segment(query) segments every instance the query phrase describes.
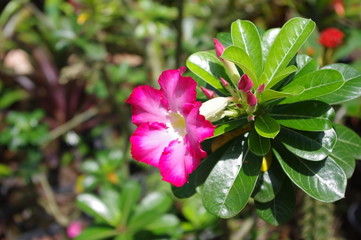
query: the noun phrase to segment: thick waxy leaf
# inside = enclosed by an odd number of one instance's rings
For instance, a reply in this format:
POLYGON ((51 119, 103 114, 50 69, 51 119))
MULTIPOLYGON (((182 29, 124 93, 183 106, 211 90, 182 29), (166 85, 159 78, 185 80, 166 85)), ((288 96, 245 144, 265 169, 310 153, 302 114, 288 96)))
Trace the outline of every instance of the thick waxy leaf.
POLYGON ((255 128, 258 134, 266 138, 275 138, 279 132, 280 130, 280 126, 278 122, 274 119, 271 117, 267 115, 261 115, 257 117, 255 123, 255 128))
POLYGON ((263 62, 265 62, 268 56, 270 50, 275 40, 281 29, 282 28, 272 28, 274 29, 270 29, 265 32, 262 37, 262 46, 263 58, 263 62))
POLYGON ((262 158, 258 157, 251 153, 245 145, 245 141, 243 137, 236 139, 229 147, 216 164, 204 184, 202 191, 202 200, 205 207, 209 212, 223 218, 229 218, 236 215, 238 213, 244 208, 247 203, 256 183, 261 166, 262 158))
POLYGON ((164 213, 171 207, 172 201, 170 197, 163 193, 159 192, 153 192, 145 197, 140 203, 137 207, 128 224, 128 229, 134 232, 138 231, 144 228, 153 221, 160 217, 164 213))
POLYGON ((111 225, 114 226, 117 224, 116 219, 112 219, 113 214, 112 213, 109 209, 104 202, 94 195, 86 193, 77 196, 77 204, 81 210, 93 217, 94 217, 111 225))
POLYGON ((338 141, 330 154, 329 152, 329 156, 342 168, 345 173, 346 177, 349 178, 353 175, 354 169, 355 171, 356 162, 354 157, 350 155, 350 153, 346 151, 345 150, 342 146, 342 144, 338 144, 338 141))
POLYGON ((260 83, 270 82, 276 75, 286 67, 297 52, 313 31, 315 24, 312 20, 300 18, 293 18, 284 25, 274 41, 272 46, 270 50, 266 61, 264 67, 264 74, 262 75, 260 83))
POLYGON ((221 124, 217 126, 217 127, 214 132, 214 135, 211 137, 216 137, 225 133, 233 130, 237 128, 239 128, 247 124, 248 122, 247 117, 242 117, 235 120, 232 120, 221 124))
POLYGON ((210 85, 222 93, 227 94, 227 92, 223 88, 220 81, 220 77, 226 77, 226 72, 220 60, 213 54, 209 52, 198 52, 191 55, 187 60, 186 64, 189 69, 196 75, 202 79, 210 85))
POLYGON ((221 42, 224 47, 232 46, 233 44, 231 34, 227 32, 221 32, 219 33, 218 33, 216 38, 221 42))
POLYGON ((255 84, 257 86, 258 79, 256 74, 255 67, 251 58, 243 49, 235 46, 231 46, 227 48, 226 48, 221 57, 234 63, 240 67, 244 73, 246 73, 251 79, 255 84))
POLYGON ((88 227, 82 231, 80 235, 73 239, 76 240, 97 240, 110 238, 110 237, 118 235, 120 233, 115 229, 114 229, 107 227, 88 227))
POLYGON ((317 61, 306 55, 300 55, 296 56, 296 62, 297 66, 299 69, 295 75, 294 78, 300 77, 308 73, 316 71, 318 68, 319 67, 317 61))
POLYGON ((294 155, 281 146, 277 146, 277 149, 273 148, 273 151, 276 157, 279 161, 283 169, 287 175, 296 185, 313 198, 325 202, 334 202, 344 197, 347 181, 345 173, 339 165, 330 157, 322 161, 313 162, 302 159, 294 155))
POLYGON ((314 132, 298 131, 286 128, 282 128, 278 136, 277 135, 277 140, 281 141, 286 148, 291 152, 296 155, 304 159, 312 161, 320 161, 326 158, 332 150, 336 143, 337 139, 336 132, 332 129, 321 132, 314 132))
POLYGON ((238 20, 233 22, 231 26, 231 32, 232 40, 234 45, 243 49, 251 59, 253 63, 253 66, 257 66, 255 73, 258 79, 262 73, 263 67, 262 51, 261 42, 260 38, 259 33, 256 27, 252 22, 244 20, 238 20))
POLYGON ((269 138, 265 138, 261 136, 253 129, 249 134, 248 139, 248 144, 249 148, 252 152, 253 153, 258 156, 264 156, 270 151, 271 147, 270 139, 269 138))
POLYGON ((338 124, 333 124, 334 127, 338 136, 338 144, 347 152, 352 156, 357 159, 361 159, 361 137, 356 133, 352 130, 348 128, 345 126, 338 124))
POLYGON ((361 72, 348 65, 344 64, 333 64, 324 67, 324 69, 333 69, 339 71, 343 76, 346 82, 342 87, 335 91, 331 93, 318 98, 320 100, 326 102, 330 104, 336 104, 348 101, 361 96, 361 72))
POLYGON ((270 201, 273 200, 280 190, 282 186, 286 176, 283 171, 277 160, 278 159, 273 159, 270 167, 267 171, 260 174, 257 184, 255 188, 253 197, 256 201, 265 203, 270 201))
POLYGON ((292 65, 285 68, 276 75, 267 85, 267 87, 268 89, 272 87, 285 78, 291 74, 297 71, 299 69, 296 66, 292 65))
POLYGON ((295 86, 295 87, 287 89, 287 91, 278 91, 271 89, 267 89, 263 91, 261 96, 260 103, 268 101, 273 99, 282 98, 290 96, 296 96, 300 94, 304 91, 304 88, 300 86, 295 86))
POLYGON ((295 207, 295 203, 296 201, 294 189, 291 182, 288 180, 284 182, 281 190, 273 200, 269 202, 264 203, 256 201, 255 205, 258 216, 262 218, 265 221, 273 225, 279 225, 286 222, 292 215, 294 211, 295 207))
POLYGON ((307 131, 320 131, 327 130, 332 128, 332 124, 329 119, 335 114, 331 106, 323 102, 312 100, 309 101, 306 101, 283 105, 276 106, 269 115, 278 121, 282 125, 290 128, 307 131))
POLYGON ((302 86, 305 90, 300 95, 296 96, 287 97, 282 103, 290 103, 318 98, 329 93, 337 90, 344 84, 344 80, 342 76, 338 71, 330 69, 322 69, 317 71, 306 74, 298 78, 292 79, 294 80, 287 85, 283 89, 285 92, 288 88, 292 88, 296 86, 302 86))
POLYGON ((153 233, 159 235, 163 234, 167 234, 171 233, 176 230, 177 226, 179 226, 179 220, 175 215, 169 214, 166 214, 162 215, 153 221, 148 225, 147 225, 145 229, 152 232, 153 233))

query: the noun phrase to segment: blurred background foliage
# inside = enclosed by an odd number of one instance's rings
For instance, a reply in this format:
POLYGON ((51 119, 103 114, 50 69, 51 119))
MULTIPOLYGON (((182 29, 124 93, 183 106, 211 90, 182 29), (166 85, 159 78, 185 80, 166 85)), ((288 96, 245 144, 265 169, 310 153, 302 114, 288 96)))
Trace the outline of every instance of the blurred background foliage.
MULTIPOLYGON (((236 218, 229 220, 218 219, 206 212, 197 196, 184 200, 174 198, 169 185, 163 182, 156 171, 143 164, 132 161, 129 152, 129 137, 134 129, 130 122, 130 109, 124 102, 134 87, 141 84, 154 84, 162 70, 183 66, 187 57, 194 52, 213 48, 213 38, 220 32, 228 32, 232 21, 239 19, 247 19, 264 29, 282 26, 290 17, 299 16, 311 18, 317 23, 318 29, 301 50, 321 63, 345 62, 361 70, 361 3, 357 0, 251 0, 33 0, 0 0, 0 219, 0 239, 70 239, 78 235, 77 239, 307 239, 357 239, 361 237, 361 168, 359 162, 349 185, 345 199, 335 204, 320 205, 299 193, 298 203, 299 210, 288 224, 278 227, 271 226, 256 217, 252 203, 236 218), (341 46, 331 50, 318 43, 319 32, 329 27, 336 27, 344 33, 345 37, 341 46)), ((336 120, 347 125, 360 133, 361 99, 357 99, 338 107, 336 120)))

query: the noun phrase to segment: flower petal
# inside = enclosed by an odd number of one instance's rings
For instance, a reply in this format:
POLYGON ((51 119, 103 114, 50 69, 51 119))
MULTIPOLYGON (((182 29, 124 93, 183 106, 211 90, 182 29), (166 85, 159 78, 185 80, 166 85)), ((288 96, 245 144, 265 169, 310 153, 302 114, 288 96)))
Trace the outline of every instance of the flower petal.
POLYGON ((126 101, 128 103, 132 105, 132 122, 138 126, 147 122, 159 122, 166 123, 169 121, 168 116, 168 106, 163 94, 160 90, 155 89, 149 86, 140 86, 135 88, 132 93, 126 101))
POLYGON ((188 112, 186 112, 185 117, 186 124, 187 130, 187 134, 191 136, 192 139, 195 139, 196 142, 201 142, 206 138, 213 136, 213 134, 215 127, 210 121, 206 120, 204 116, 200 115, 200 111, 199 110, 201 106, 201 102, 197 102, 192 105, 193 106, 187 105, 187 108, 188 112))
POLYGON ((200 163, 200 158, 194 158, 189 151, 187 151, 188 148, 186 142, 182 141, 174 140, 165 149, 159 161, 159 167, 161 175, 163 176, 162 180, 166 181, 172 184, 177 187, 183 186, 187 181, 190 173, 192 173, 200 163))
POLYGON ((172 140, 174 140, 174 136, 169 133, 165 124, 159 123, 146 123, 139 126, 133 134, 130 139, 132 145, 131 149, 131 153, 134 159, 138 161, 142 162, 158 167, 160 158, 165 148, 169 145, 172 140))
POLYGON ((161 91, 163 91, 166 98, 168 102, 170 109, 175 112, 181 113, 183 112, 183 108, 186 103, 192 103, 196 101, 196 89, 197 83, 190 77, 184 77, 180 75, 184 71, 184 67, 176 70, 168 70, 163 72, 160 76, 158 81, 161 87, 161 91))

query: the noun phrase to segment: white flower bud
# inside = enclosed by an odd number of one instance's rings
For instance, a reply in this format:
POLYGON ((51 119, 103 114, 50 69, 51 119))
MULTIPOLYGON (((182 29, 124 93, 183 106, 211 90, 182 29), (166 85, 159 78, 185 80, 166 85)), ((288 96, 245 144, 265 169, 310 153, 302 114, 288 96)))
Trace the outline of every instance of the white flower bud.
POLYGON ((219 120, 225 116, 225 111, 224 111, 227 105, 230 100, 230 98, 222 97, 217 97, 204 102, 200 108, 200 114, 204 116, 209 121, 214 122, 218 120, 219 120))

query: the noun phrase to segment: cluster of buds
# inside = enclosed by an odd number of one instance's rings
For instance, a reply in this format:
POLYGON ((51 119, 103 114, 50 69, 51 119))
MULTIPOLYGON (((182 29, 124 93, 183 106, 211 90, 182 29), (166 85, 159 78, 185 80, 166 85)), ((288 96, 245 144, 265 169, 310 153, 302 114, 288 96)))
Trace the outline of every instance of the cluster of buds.
POLYGON ((225 90, 229 92, 231 96, 229 97, 220 97, 212 90, 201 87, 201 89, 204 94, 209 100, 203 104, 200 110, 202 115, 206 116, 207 120, 214 121, 218 120, 226 116, 231 117, 235 117, 241 114, 248 114, 248 121, 254 121, 254 112, 255 112, 260 94, 264 91, 265 85, 263 84, 258 87, 256 91, 253 90, 254 84, 253 82, 247 74, 240 76, 236 67, 233 63, 221 57, 225 49, 225 47, 216 39, 214 39, 214 43, 217 57, 221 60, 227 70, 227 72, 232 81, 231 83, 221 77, 220 81, 225 90))

